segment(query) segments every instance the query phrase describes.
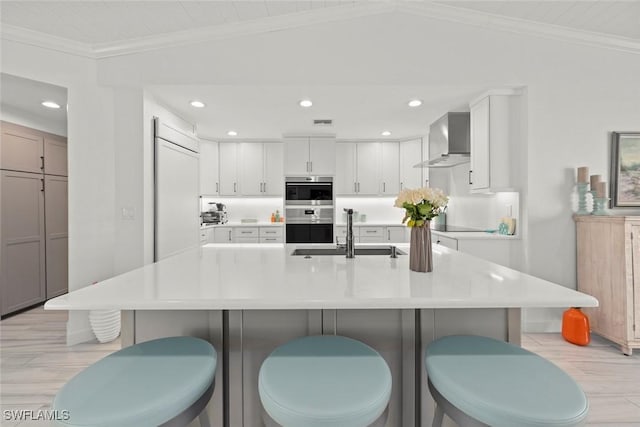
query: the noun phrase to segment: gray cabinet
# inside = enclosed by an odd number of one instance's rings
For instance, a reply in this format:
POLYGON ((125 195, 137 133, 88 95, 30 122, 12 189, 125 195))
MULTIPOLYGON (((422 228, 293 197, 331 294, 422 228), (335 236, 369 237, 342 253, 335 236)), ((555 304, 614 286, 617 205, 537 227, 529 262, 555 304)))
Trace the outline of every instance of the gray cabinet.
POLYGON ((44 181, 45 205, 46 256, 46 299, 52 298, 68 292, 68 223, 67 219, 68 201, 68 186, 66 177, 45 175, 44 181))
POLYGON ((5 315, 67 292, 68 275, 67 176, 67 149, 66 138, 2 121, 2 130, 0 142, 1 159, 0 250, 0 313, 5 315))
POLYGON ((0 185, 1 189, 0 256, 0 274, 1 314, 4 315, 43 301, 46 297, 45 258, 45 213, 43 183, 43 176, 39 174, 11 171, 1 171, 0 185))

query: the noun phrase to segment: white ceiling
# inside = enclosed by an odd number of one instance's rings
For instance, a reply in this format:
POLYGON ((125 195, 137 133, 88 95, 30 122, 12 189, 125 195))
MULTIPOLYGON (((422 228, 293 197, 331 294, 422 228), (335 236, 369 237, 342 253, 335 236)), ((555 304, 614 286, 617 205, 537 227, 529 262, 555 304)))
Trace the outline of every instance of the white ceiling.
POLYGON ((9 113, 12 117, 18 116, 24 117, 33 121, 53 124, 55 128, 66 129, 67 117, 67 89, 65 88, 41 82, 11 75, 4 73, 0 73, 0 107, 3 113, 3 117, 9 113), (53 101, 60 105, 61 109, 52 109, 41 106, 41 103, 46 100, 53 101))
POLYGON ((533 22, 555 25, 566 28, 640 40, 640 1, 591 0, 569 1, 523 1, 515 0, 491 1, 477 0, 473 1, 445 0, 432 2, 409 0, 266 0, 152 1, 0 1, 0 22, 50 35, 92 45, 138 39, 203 28, 220 27, 321 10, 340 8, 347 9, 355 4, 363 5, 382 4, 393 5, 430 3, 533 22))
MULTIPOLYGON (((442 16, 448 16, 449 11, 475 14, 483 25, 491 25, 494 16, 506 17, 516 23, 539 23, 582 32, 595 32, 606 36, 623 37, 640 41, 640 1, 478 1, 445 0, 433 2, 410 0, 300 0, 162 1, 4 1, 0 2, 0 23, 93 46, 108 44, 123 45, 132 40, 149 40, 155 37, 161 45, 169 35, 181 34, 188 38, 197 29, 228 29, 236 26, 288 18, 287 24, 313 22, 310 17, 329 13, 347 17, 350 10, 378 5, 391 6, 383 11, 392 12, 394 6, 406 6, 400 11, 420 13, 422 6, 435 5, 442 16)), ((252 138, 279 138, 284 133, 334 133, 340 138, 383 138, 379 132, 390 129, 394 140, 425 134, 430 123, 445 112, 465 109, 468 101, 487 88, 480 87, 370 86, 212 86, 176 85, 146 88, 162 103, 184 118, 198 125, 200 135, 214 139, 228 138, 226 132, 232 128, 239 133, 237 139, 252 138), (332 119, 335 125, 330 128, 312 126, 313 119, 332 119), (195 110, 187 104, 191 99, 199 99, 207 103, 207 109, 195 110), (405 103, 412 98, 424 99, 424 106, 410 110, 405 103), (301 109, 297 103, 302 98, 311 98, 315 105, 309 109, 301 109)), ((20 89, 23 93, 32 92, 37 87, 32 84, 20 89)), ((270 32, 280 28, 266 26, 270 32)), ((20 102, 16 94, 11 102, 20 102)))
POLYGON ((160 102, 186 120, 197 124, 199 135, 211 139, 230 139, 226 132, 233 129, 239 133, 235 139, 256 138, 279 139, 284 134, 309 134, 332 133, 343 139, 403 139, 427 134, 430 123, 447 111, 468 111, 468 102, 488 88, 457 86, 453 87, 399 86, 215 86, 180 85, 176 86, 156 86, 149 88, 149 92, 160 102), (313 119, 333 119, 332 127, 313 126, 313 119), (206 108, 197 109, 190 106, 188 102, 195 99, 206 102, 206 108), (417 108, 408 107, 407 102, 414 98, 423 99, 423 105, 417 108), (307 98, 314 102, 311 108, 300 108, 299 101, 307 98), (388 137, 380 136, 383 130, 391 131, 392 135, 388 137))

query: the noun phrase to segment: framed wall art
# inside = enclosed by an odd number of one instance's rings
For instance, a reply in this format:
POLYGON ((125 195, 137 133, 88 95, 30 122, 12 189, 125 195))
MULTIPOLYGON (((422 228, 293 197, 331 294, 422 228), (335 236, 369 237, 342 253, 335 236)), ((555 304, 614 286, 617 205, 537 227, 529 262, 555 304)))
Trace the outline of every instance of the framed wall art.
POLYGON ((610 191, 611 207, 640 207, 640 132, 612 132, 611 173, 611 177, 610 181, 611 185, 610 191))

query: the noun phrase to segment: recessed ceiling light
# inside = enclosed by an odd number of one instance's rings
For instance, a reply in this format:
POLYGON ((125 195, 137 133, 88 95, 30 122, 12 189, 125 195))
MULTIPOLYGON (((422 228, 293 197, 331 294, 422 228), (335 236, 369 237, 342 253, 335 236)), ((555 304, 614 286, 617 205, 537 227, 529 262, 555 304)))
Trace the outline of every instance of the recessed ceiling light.
POLYGON ((380 135, 385 136, 390 136, 391 134, 391 132, 387 130, 384 131, 380 133, 382 134, 380 135))
POLYGON ((418 99, 413 99, 408 102, 408 105, 411 107, 417 107, 421 105, 422 105, 422 101, 418 99))
POLYGON ((299 103, 300 106, 303 107, 307 108, 312 106, 313 104, 311 100, 305 99, 303 101, 302 99, 299 103))
POLYGON ((236 136, 238 135, 236 131, 232 130, 231 130, 227 132, 227 135, 230 136, 236 136))
POLYGON ((45 107, 53 109, 59 109, 60 107, 60 105, 55 102, 51 101, 44 101, 40 104, 43 105, 45 107))
POLYGON ((197 100, 194 100, 190 102, 190 104, 191 106, 197 108, 204 108, 205 106, 206 105, 202 102, 197 100))

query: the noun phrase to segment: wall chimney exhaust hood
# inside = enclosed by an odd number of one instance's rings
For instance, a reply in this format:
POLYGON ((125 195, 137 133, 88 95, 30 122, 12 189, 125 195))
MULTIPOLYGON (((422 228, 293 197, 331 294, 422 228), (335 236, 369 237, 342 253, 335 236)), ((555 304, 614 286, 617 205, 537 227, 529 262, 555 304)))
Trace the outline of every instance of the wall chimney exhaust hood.
POLYGON ((415 165, 416 168, 447 168, 470 162, 470 112, 448 112, 436 121, 430 126, 429 141, 429 150, 430 160, 415 165))

